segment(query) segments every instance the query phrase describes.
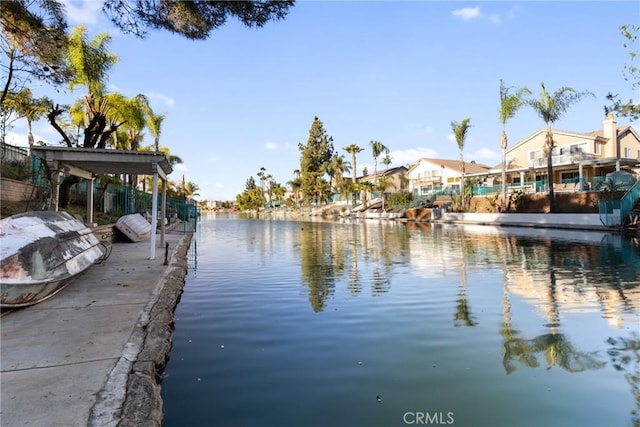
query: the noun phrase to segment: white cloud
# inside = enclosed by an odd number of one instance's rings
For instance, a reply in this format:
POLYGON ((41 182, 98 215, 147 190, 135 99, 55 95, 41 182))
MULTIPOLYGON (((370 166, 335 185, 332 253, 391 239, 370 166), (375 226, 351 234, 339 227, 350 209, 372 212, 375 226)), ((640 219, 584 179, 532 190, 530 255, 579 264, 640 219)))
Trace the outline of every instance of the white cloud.
POLYGON ((265 142, 265 147, 270 150, 278 150, 279 148, 278 144, 273 143, 271 142, 267 142, 266 144, 265 142))
POLYGON ((465 21, 477 18, 480 16, 480 6, 474 7, 466 7, 458 9, 452 11, 452 15, 460 18, 465 21))
POLYGON ((79 1, 63 0, 67 15, 68 20, 73 23, 80 24, 94 24, 98 22, 98 15, 101 11, 103 5, 102 1, 91 0, 87 1, 79 1))
MULTIPOLYGON (((22 147, 28 147, 28 141, 26 133, 19 133, 10 131, 5 134, 5 141, 7 144, 22 147)), ((34 140, 37 146, 41 141, 47 145, 57 145, 41 135, 37 133, 33 133, 34 140)))
POLYGON ((188 168, 184 163, 179 163, 181 164, 176 164, 174 167, 174 171, 177 172, 188 172, 189 169, 188 168))
POLYGON ((147 94, 147 97, 152 100, 158 100, 170 107, 174 106, 175 102, 175 99, 161 93, 154 93, 156 92, 147 94))
POLYGON ((436 151, 430 148, 420 147, 420 148, 401 150, 396 150, 391 152, 390 155, 392 159, 392 165, 398 166, 416 163, 418 159, 425 157, 428 158, 432 158, 437 157, 436 151))
MULTIPOLYGON (((495 151, 488 148, 482 148, 470 154, 470 158, 495 160, 500 158, 501 154, 495 151)), ((466 154, 465 157, 467 156, 466 154)))

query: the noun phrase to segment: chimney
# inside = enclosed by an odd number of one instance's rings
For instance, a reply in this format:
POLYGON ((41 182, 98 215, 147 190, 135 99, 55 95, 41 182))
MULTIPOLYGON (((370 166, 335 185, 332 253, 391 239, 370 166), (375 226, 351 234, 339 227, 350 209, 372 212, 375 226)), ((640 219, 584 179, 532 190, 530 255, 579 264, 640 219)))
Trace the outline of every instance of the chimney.
POLYGON ((617 152, 617 124, 614 116, 612 113, 608 113, 605 118, 603 122, 603 135, 606 140, 611 143, 611 147, 616 147, 617 152))

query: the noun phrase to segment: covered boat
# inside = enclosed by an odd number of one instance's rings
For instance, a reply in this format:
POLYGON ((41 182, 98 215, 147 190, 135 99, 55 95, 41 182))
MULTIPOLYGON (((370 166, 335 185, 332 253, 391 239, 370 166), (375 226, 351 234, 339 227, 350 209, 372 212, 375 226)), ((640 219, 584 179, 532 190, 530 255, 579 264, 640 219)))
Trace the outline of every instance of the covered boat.
POLYGON ((42 301, 54 295, 70 283, 72 279, 90 267, 105 255, 105 248, 85 225, 66 212, 44 211, 34 211, 19 214, 0 220, 0 307, 5 308, 28 306, 42 301))
POLYGON ((148 239, 151 234, 151 225, 140 213, 138 213, 121 216, 116 222, 115 227, 133 242, 139 242, 148 239))

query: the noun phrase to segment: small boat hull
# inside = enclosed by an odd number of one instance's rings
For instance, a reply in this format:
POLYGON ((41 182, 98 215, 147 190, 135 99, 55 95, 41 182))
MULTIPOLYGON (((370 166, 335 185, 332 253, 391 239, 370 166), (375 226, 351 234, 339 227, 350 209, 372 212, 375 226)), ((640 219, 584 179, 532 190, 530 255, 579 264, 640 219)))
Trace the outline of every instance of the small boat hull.
POLYGON ((125 215, 119 218, 115 225, 116 228, 130 240, 133 242, 138 242, 149 239, 151 234, 151 225, 141 214, 133 214, 125 215))
POLYGON ((2 249, 0 267, 0 307, 5 308, 22 307, 38 303, 56 294, 103 256, 104 252, 98 240, 84 224, 65 212, 35 211, 16 215, 0 220, 0 245, 2 249))

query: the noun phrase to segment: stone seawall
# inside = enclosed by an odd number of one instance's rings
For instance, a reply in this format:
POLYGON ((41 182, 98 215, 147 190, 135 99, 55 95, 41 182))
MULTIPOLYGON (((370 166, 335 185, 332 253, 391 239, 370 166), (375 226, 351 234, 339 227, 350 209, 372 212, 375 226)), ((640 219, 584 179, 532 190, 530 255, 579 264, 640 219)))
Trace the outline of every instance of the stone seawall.
POLYGON ((172 345, 174 318, 174 313, 184 288, 187 271, 187 255, 192 239, 192 234, 187 234, 173 252, 167 274, 161 280, 159 290, 150 301, 148 315, 142 318, 139 327, 144 335, 142 348, 136 359, 128 376, 125 401, 122 410, 122 414, 118 426, 126 427, 151 426, 161 426, 163 421, 163 405, 160 393, 160 383, 161 373, 165 367, 168 360, 172 345))

